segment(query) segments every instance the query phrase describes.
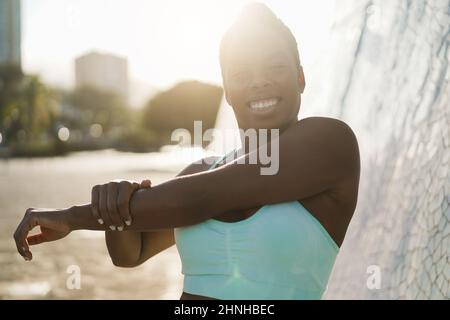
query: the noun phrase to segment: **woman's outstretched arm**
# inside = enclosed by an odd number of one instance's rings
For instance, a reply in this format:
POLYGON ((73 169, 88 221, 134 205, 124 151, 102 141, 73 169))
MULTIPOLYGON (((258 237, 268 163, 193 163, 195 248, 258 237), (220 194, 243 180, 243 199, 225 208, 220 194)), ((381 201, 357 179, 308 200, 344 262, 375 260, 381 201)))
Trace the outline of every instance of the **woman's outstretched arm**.
MULTIPOLYGON (((305 198, 324 192, 331 191, 344 180, 359 178, 359 151, 355 135, 349 127, 341 121, 329 118, 307 118, 285 131, 279 138, 278 163, 278 173, 271 175, 261 175, 261 163, 250 164, 249 159, 259 150, 254 150, 223 166, 213 170, 177 177, 152 188, 137 190, 130 199, 130 211, 133 218, 133 224, 125 229, 140 231, 156 230, 197 224, 205 220, 229 211, 250 208, 272 203, 276 203, 305 198), (243 163, 238 162, 245 159, 243 163)), ((100 227, 91 217, 89 205, 73 207, 69 216, 71 229, 95 229, 100 227)), ((348 205, 355 206, 356 202, 348 205)))
MULTIPOLYGON (((251 164, 250 160, 258 150, 254 150, 223 166, 209 171, 178 177, 148 189, 137 190, 130 199, 130 212, 133 218, 132 226, 126 226, 124 230, 147 231, 171 228, 195 224, 229 211, 250 208, 268 204, 302 199, 325 192, 332 192, 344 181, 351 179, 359 179, 359 151, 356 138, 351 129, 341 121, 329 118, 308 118, 302 120, 282 133, 279 138, 279 150, 277 160, 278 173, 271 175, 261 175, 261 163, 251 164)), ((56 220, 64 226, 63 231, 83 229, 106 231, 109 227, 98 223, 92 214, 90 204, 71 207, 61 211, 59 217, 54 217, 55 212, 37 212, 31 211, 18 228, 15 235, 18 248, 24 243, 29 231, 35 226, 52 223, 56 220)), ((349 207, 356 207, 356 197, 352 197, 349 207)))

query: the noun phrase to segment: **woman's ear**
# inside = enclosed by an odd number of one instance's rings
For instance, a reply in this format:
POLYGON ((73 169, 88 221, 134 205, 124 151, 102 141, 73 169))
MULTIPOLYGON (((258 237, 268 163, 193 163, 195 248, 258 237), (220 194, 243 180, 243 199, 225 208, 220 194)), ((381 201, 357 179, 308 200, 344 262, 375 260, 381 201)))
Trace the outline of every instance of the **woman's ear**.
POLYGON ((302 66, 300 66, 299 69, 298 80, 300 91, 303 94, 305 87, 306 83, 305 82, 305 78, 302 66))

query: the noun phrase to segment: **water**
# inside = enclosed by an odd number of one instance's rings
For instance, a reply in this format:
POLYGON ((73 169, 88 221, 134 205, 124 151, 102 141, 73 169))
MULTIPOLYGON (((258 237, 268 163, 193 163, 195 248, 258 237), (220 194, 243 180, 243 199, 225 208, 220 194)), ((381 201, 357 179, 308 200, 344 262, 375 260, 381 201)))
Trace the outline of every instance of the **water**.
POLYGON ((199 156, 201 152, 191 153, 176 151, 169 153, 153 153, 143 154, 123 153, 108 150, 102 151, 74 153, 66 157, 31 159, 0 160, 0 299, 79 299, 178 299, 182 291, 181 263, 175 245, 138 267, 129 269, 115 267, 110 260, 104 240, 104 233, 97 231, 75 231, 66 238, 52 243, 46 243, 32 248, 33 258, 31 262, 24 261, 17 252, 13 238, 13 234, 27 207, 63 208, 76 204, 90 203, 90 193, 93 185, 119 178, 137 180, 150 178, 155 185, 170 179, 191 160, 188 156, 199 156), (66 283, 71 274, 67 272, 71 265, 79 266, 81 273, 81 289, 68 289, 66 283))

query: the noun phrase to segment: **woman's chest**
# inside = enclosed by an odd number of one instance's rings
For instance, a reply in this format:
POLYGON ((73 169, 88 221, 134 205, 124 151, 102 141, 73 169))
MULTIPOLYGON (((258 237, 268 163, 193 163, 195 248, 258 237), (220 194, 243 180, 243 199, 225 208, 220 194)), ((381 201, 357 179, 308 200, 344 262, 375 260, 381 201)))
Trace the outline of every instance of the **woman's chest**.
MULTIPOLYGON (((320 220, 326 220, 326 215, 339 209, 336 204, 332 202, 329 198, 319 195, 304 199, 298 202, 311 212, 314 216, 320 220)), ((258 213, 263 206, 258 207, 250 208, 249 209, 237 210, 226 212, 213 218, 215 220, 230 223, 239 222, 247 219, 258 213)))
MULTIPOLYGON (((308 212, 316 218, 337 244, 340 246, 345 235, 346 227, 344 231, 343 229, 333 221, 333 217, 339 216, 341 215, 340 211, 342 210, 336 202, 330 197, 323 195, 319 195, 298 201, 308 212)), ((241 222, 250 218, 255 215, 261 214, 260 210, 262 206, 258 207, 227 212, 211 219, 229 223, 241 222)))

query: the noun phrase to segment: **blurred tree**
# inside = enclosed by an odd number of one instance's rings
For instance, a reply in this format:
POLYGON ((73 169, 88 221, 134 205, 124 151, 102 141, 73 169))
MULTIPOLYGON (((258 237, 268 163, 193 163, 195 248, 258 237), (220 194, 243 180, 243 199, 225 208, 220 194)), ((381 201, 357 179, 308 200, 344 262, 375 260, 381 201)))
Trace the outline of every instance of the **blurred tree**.
POLYGON ((27 141, 35 141, 40 139, 42 133, 50 133, 51 129, 52 121, 55 117, 56 110, 52 96, 52 92, 41 82, 37 76, 28 76, 24 78, 23 91, 23 103, 21 115, 22 126, 27 133, 27 141))
POLYGON ((24 76, 22 72, 20 67, 17 65, 4 64, 0 64, 0 112, 7 103, 9 99, 10 100, 17 96, 19 87, 22 80, 24 76))
POLYGON ((161 145, 174 143, 170 139, 172 131, 179 128, 184 128, 188 130, 193 134, 194 125, 194 121, 201 120, 203 131, 214 127, 223 92, 221 87, 196 81, 186 81, 178 84, 166 91, 161 92, 155 96, 148 102, 144 108, 142 116, 142 126, 158 133, 161 145))
POLYGON ((94 124, 99 124, 102 128, 102 132, 107 135, 111 133, 113 129, 120 130, 125 126, 130 119, 132 111, 128 107, 126 103, 120 95, 116 93, 108 91, 104 91, 90 87, 80 87, 69 93, 65 100, 65 104, 76 110, 76 116, 66 120, 72 121, 73 125, 83 130, 88 130, 94 124))
POLYGON ((142 110, 131 110, 119 94, 88 87, 83 87, 70 91, 58 89, 50 89, 44 85, 38 77, 33 75, 24 75, 17 66, 0 66, 0 131, 2 135, 2 144, 16 148, 15 154, 50 154, 68 151, 112 147, 130 151, 153 151, 164 145, 173 143, 170 139, 172 131, 182 127, 193 133, 194 120, 202 120, 202 130, 213 129, 222 94, 222 87, 192 81, 183 82, 164 92, 160 93, 150 100, 142 110), (58 137, 58 130, 62 127, 68 127, 70 134, 70 139, 61 141, 58 137))
POLYGON ((14 130, 14 127, 19 127, 16 123, 19 113, 20 88, 24 76, 19 66, 2 64, 0 67, 0 132, 2 132, 4 144, 7 144, 10 140, 13 131, 17 131, 19 129, 14 130))
POLYGON ((52 93, 40 80, 38 76, 30 75, 24 75, 19 67, 14 65, 2 65, 0 68, 0 128, 6 145, 17 144, 36 144, 43 141, 48 142, 52 139, 52 124, 56 115, 56 106, 52 97, 52 93))

